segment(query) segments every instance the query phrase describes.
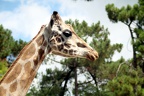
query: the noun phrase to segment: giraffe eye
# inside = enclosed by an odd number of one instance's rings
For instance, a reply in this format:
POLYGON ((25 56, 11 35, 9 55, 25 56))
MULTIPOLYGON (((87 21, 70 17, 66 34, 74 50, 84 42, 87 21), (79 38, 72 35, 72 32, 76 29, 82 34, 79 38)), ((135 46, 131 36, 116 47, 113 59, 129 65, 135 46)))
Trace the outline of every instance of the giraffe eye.
POLYGON ((68 37, 72 36, 72 32, 68 30, 65 30, 63 33, 64 36, 68 37))

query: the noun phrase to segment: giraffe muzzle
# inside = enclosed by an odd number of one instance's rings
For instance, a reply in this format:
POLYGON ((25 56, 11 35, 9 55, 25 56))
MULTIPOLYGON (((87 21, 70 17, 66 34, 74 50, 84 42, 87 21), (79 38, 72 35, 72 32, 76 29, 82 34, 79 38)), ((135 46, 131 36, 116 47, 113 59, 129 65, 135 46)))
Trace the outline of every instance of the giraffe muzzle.
POLYGON ((99 56, 97 52, 96 51, 92 51, 94 52, 91 52, 87 54, 86 53, 86 58, 92 61, 94 61, 99 58, 99 56))

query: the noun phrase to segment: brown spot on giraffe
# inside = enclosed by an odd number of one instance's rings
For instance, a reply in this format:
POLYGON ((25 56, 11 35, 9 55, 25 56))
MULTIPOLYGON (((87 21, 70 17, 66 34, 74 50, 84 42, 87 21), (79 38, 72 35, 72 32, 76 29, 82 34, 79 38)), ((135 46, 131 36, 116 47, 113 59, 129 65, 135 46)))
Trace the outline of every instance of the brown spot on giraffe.
POLYGON ((14 82, 14 83, 10 85, 10 91, 12 92, 16 91, 17 87, 17 81, 14 82))
POLYGON ((42 35, 36 39, 36 41, 38 45, 38 46, 42 45, 42 44, 44 40, 44 35, 42 35))
POLYGON ((28 80, 20 80, 20 86, 21 88, 25 88, 26 84, 27 84, 28 80))
POLYGON ((45 46, 47 46, 47 41, 44 41, 43 46, 47 47, 45 46))
POLYGON ((25 60, 31 58, 35 53, 36 49, 34 44, 32 43, 29 47, 30 50, 26 50, 23 54, 21 58, 23 60, 25 60))
POLYGON ((39 59, 41 59, 44 54, 44 50, 43 49, 39 49, 38 53, 39 55, 39 59))
POLYGON ((69 50, 65 49, 64 48, 63 53, 67 53, 66 54, 69 52, 67 51, 69 50))
POLYGON ((28 73, 26 69, 25 71, 26 72, 22 74, 20 81, 20 86, 23 88, 25 88, 26 84, 27 84, 28 80, 32 74, 31 75, 29 71, 28 73))
POLYGON ((73 50, 71 50, 73 49, 69 50, 69 54, 72 55, 73 55, 73 50))
POLYGON ((28 80, 31 76, 34 71, 32 70, 31 66, 31 62, 29 61, 25 64, 24 68, 24 72, 26 72, 21 76, 20 83, 20 84, 23 88, 25 85, 28 81, 28 80))
POLYGON ((58 45, 58 49, 60 52, 63 48, 64 47, 63 44, 59 44, 61 45, 58 45))
POLYGON ((37 66, 38 62, 38 56, 35 56, 33 61, 35 66, 37 66))
POLYGON ((51 52, 51 49, 49 45, 47 47, 47 54, 51 52))
POLYGON ((29 74, 31 70, 31 62, 29 60, 24 66, 24 70, 26 70, 29 74))
POLYGON ((56 40, 59 44, 61 42, 61 38, 57 37, 56 36, 56 40))
POLYGON ((20 64, 16 64, 18 65, 14 66, 15 68, 16 69, 11 72, 15 74, 11 74, 7 77, 9 78, 6 78, 5 83, 9 83, 14 80, 18 77, 21 71, 22 67, 22 65, 20 64))
POLYGON ((0 96, 6 96, 6 89, 5 89, 2 87, 0 87, 0 96))
MULTIPOLYGON (((31 84, 33 80, 36 75, 36 70, 35 70, 31 72, 31 76, 25 81, 21 81, 20 83, 23 87, 24 86, 25 89, 29 88, 27 87, 29 86, 25 86, 25 84, 30 85, 31 85, 31 84)), ((27 92, 29 90, 23 90, 25 91, 23 92, 27 92)), ((21 95, 20 94, 20 96, 21 96, 21 95)), ((25 96, 25 95, 24 94, 24 96, 25 96)))
POLYGON ((66 48, 70 48, 71 44, 67 43, 64 43, 64 45, 66 48))

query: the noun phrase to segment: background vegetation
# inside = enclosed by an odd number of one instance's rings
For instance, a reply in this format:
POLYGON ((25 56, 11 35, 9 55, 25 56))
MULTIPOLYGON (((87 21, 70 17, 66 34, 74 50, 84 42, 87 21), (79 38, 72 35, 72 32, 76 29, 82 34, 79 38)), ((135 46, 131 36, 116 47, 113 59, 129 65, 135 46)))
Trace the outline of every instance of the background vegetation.
MULTIPOLYGON (((53 62, 61 64, 62 68, 48 69, 46 70, 46 74, 40 73, 36 76, 39 78, 41 76, 37 86, 32 85, 27 95, 28 96, 68 96, 72 95, 79 96, 144 96, 144 78, 143 80, 144 74, 144 0, 139 0, 138 4, 132 6, 128 5, 121 8, 117 8, 114 4, 108 4, 106 7, 106 11, 109 19, 114 23, 121 22, 128 27, 129 31, 131 35, 131 43, 133 50, 133 58, 126 60, 122 56, 118 61, 113 61, 112 58, 116 51, 120 53, 123 46, 122 44, 111 44, 109 37, 110 33, 108 29, 99 23, 101 22, 94 23, 89 26, 86 21, 79 22, 79 20, 74 21, 70 20, 66 21, 66 23, 72 24, 77 34, 86 41, 89 42, 92 47, 96 49, 99 53, 99 59, 94 62, 89 61, 85 59, 78 58, 72 59, 64 59, 60 61, 53 59, 46 58, 46 62, 52 60, 53 62)), ((15 40, 11 35, 11 31, 7 29, 4 29, 2 25, 0 25, 0 78, 7 71, 8 67, 12 60, 7 57, 8 56, 13 55, 15 58, 19 52, 23 47, 27 43, 22 40, 15 40)))
POLYGON ((28 43, 24 41, 20 39, 21 40, 14 40, 13 36, 12 38, 12 33, 9 29, 5 29, 1 24, 0 26, 0 77, 1 79, 3 75, 4 75, 8 68, 11 64, 14 59, 18 54, 23 47, 28 43))

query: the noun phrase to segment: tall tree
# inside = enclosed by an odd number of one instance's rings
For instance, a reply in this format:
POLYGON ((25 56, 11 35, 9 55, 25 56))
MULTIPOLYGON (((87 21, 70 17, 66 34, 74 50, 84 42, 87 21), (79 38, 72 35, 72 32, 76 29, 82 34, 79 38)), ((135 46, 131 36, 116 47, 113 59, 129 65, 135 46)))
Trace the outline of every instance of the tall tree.
POLYGON ((3 29, 5 28, 1 25, 0 26, 0 79, 3 75, 4 73, 5 75, 5 71, 6 72, 8 68, 7 67, 8 65, 6 61, 6 57, 11 53, 11 50, 13 47, 14 40, 12 36, 11 35, 11 31, 7 29, 3 29))
MULTIPOLYGON (((107 87, 105 87, 105 89, 107 92, 107 96, 143 96, 144 94, 144 83, 143 79, 144 65, 144 27, 144 2, 143 0, 139 0, 138 4, 134 4, 133 6, 127 5, 126 7, 118 8, 113 4, 109 4, 106 6, 106 10, 108 14, 109 19, 113 22, 116 23, 120 21, 121 22, 127 26, 129 30, 132 42, 133 53, 133 57, 132 62, 133 68, 131 65, 131 60, 126 61, 122 60, 123 62, 116 63, 115 65, 118 65, 109 73, 115 75, 112 80, 108 82, 107 87), (141 66, 141 70, 140 68, 141 66)), ((106 70, 108 70, 107 68, 106 70)))
POLYGON ((12 32, 10 30, 6 29, 4 29, 4 28, 1 24, 0 26, 0 59, 4 59, 11 53, 11 49, 12 49, 14 44, 14 40, 12 36, 11 35, 12 32))
POLYGON ((0 50, 1 48, 0 53, 0 59, 5 59, 8 55, 13 54, 15 57, 27 43, 27 42, 24 41, 20 39, 18 40, 14 40, 14 38, 13 38, 11 33, 13 33, 8 29, 4 29, 4 28, 1 24, 0 27, 0 50))
MULTIPOLYGON (((5 29, 1 24, 0 27, 0 79, 3 75, 3 73, 4 75, 10 65, 8 64, 12 63, 11 60, 10 56, 8 55, 13 54, 15 56, 19 53, 22 48, 26 45, 26 44, 27 43, 22 40, 14 40, 13 36, 12 38, 12 33, 9 29, 5 29), (10 58, 7 58, 8 57, 10 58)), ((13 58, 12 62, 14 60, 13 58)))
POLYGON ((144 51, 144 2, 143 0, 139 0, 138 3, 139 4, 134 4, 133 6, 127 5, 126 7, 118 8, 113 5, 115 4, 109 4, 106 6, 106 10, 109 18, 112 22, 116 23, 120 21, 121 22, 127 26, 129 30, 131 37, 132 41, 133 55, 133 65, 136 69, 139 64, 143 70, 144 72, 144 53, 143 55, 144 51))

